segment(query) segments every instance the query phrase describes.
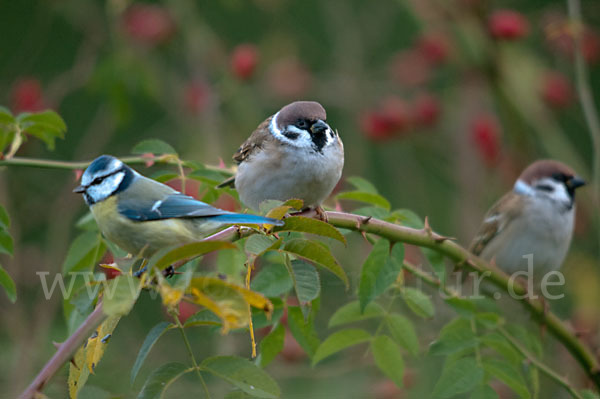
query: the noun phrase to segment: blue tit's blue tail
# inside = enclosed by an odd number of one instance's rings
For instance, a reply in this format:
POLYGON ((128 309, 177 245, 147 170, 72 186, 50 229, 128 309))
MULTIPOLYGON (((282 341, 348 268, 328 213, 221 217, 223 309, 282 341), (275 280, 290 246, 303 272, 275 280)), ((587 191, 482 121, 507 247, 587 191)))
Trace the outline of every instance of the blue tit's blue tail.
POLYGON ((284 222, 281 220, 255 215, 249 214, 239 214, 233 213, 231 214, 216 215, 210 217, 211 221, 215 221, 220 223, 229 224, 268 224, 278 226, 283 226, 284 222))

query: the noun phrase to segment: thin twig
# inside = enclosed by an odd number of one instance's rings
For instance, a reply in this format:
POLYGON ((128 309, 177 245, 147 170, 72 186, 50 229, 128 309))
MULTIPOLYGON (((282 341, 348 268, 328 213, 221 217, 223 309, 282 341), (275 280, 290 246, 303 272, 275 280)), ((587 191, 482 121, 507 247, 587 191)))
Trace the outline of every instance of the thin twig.
POLYGON ((179 329, 190 357, 195 370, 201 382, 204 389, 206 398, 210 399, 211 397, 209 392, 205 381, 201 373, 200 368, 196 360, 190 343, 185 332, 184 327, 179 319, 179 316, 173 311, 171 315, 175 321, 178 328, 179 329))
POLYGON ((540 371, 563 387, 576 399, 582 399, 581 395, 571 386, 567 380, 546 365, 530 352, 515 338, 507 332, 504 328, 501 327, 496 330, 508 340, 515 349, 540 371))
MULTIPOLYGON (((575 389, 570 385, 568 381, 543 363, 527 350, 521 344, 517 339, 513 337, 504 329, 500 327, 496 330, 507 339, 515 348, 518 351, 538 369, 547 376, 563 387, 576 399, 582 399, 575 389)), ((442 285, 438 279, 430 275, 411 263, 404 261, 403 268, 408 271, 416 277, 422 280, 432 286, 443 290, 445 294, 451 297, 455 297, 459 296, 457 292, 442 285)), ((481 357, 479 349, 479 345, 475 347, 478 364, 481 364, 481 357)), ((474 328, 474 323, 472 323, 472 327, 474 328)))
POLYGON ((94 310, 68 339, 60 345, 57 351, 46 364, 26 390, 19 396, 19 399, 31 399, 35 398, 37 393, 41 391, 45 385, 64 364, 69 362, 75 352, 88 338, 93 332, 108 316, 102 312, 102 304, 100 301, 94 310))
MULTIPOLYGON (((0 159, 0 166, 16 166, 33 167, 51 169, 56 169, 73 170, 84 169, 88 167, 92 161, 62 161, 31 158, 17 157, 13 157, 9 159, 0 159)), ((128 156, 119 158, 122 162, 129 164, 145 164, 149 162, 162 163, 178 166, 182 165, 185 166, 177 157, 169 154, 155 156, 154 158, 142 156, 128 156)), ((216 171, 227 175, 231 175, 235 172, 231 169, 223 168, 211 165, 203 165, 207 170, 216 171)))
MULTIPOLYGON (((582 36, 584 33, 584 24, 581 9, 581 5, 579 0, 567 0, 568 11, 572 26, 571 33, 573 37, 574 45, 574 61, 575 75, 577 91, 593 145, 593 182, 595 210, 600 206, 600 118, 598 115, 592 93, 586 62, 583 55, 582 46, 582 36)), ((600 217, 598 217, 599 222, 600 224, 600 217)))

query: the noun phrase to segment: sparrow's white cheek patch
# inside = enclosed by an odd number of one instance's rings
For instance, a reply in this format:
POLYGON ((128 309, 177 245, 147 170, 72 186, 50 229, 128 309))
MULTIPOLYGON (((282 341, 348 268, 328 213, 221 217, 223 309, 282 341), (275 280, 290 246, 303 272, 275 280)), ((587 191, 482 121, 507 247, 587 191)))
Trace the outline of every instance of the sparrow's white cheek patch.
POLYGON ((276 121, 279 114, 279 112, 273 116, 269 125, 269 129, 271 133, 276 138, 280 141, 294 146, 299 147, 309 148, 312 146, 312 142, 310 134, 307 131, 300 129, 293 125, 288 125, 286 128, 287 137, 277 125, 276 121))
POLYGON ((530 185, 519 179, 515 183, 513 190, 516 193, 522 195, 526 195, 531 196, 535 195, 535 191, 534 190, 530 185))

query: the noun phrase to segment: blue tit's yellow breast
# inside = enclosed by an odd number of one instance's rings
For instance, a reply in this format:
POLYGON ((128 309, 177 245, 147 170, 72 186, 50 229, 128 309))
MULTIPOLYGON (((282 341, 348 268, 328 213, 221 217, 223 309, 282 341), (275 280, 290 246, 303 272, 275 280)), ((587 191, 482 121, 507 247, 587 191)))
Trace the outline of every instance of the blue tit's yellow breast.
POLYGON ((106 238, 131 254, 137 256, 149 257, 155 252, 166 247, 181 245, 202 239, 204 234, 218 227, 218 224, 206 223, 201 218, 187 219, 180 219, 176 218, 142 222, 130 220, 119 213, 117 208, 118 202, 118 196, 113 196, 91 206, 91 211, 100 229, 106 238))

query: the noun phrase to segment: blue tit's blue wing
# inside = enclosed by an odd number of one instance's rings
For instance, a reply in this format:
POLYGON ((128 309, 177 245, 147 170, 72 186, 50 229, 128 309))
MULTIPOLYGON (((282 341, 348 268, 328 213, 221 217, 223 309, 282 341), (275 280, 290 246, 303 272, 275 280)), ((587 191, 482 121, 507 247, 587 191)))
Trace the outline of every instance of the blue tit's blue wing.
POLYGON ((230 214, 229 212, 215 208, 203 202, 197 200, 192 197, 177 193, 165 196, 161 199, 152 200, 120 201, 118 207, 120 213, 124 216, 132 220, 139 221, 147 221, 174 218, 186 218, 205 217, 230 214))
POLYGON ((184 218, 188 219, 201 218, 205 220, 226 224, 262 224, 283 225, 282 221, 255 215, 233 213, 213 207, 192 197, 180 193, 165 185, 144 177, 140 176, 129 188, 119 196, 117 208, 120 214, 131 220, 141 222, 177 218, 184 218))

